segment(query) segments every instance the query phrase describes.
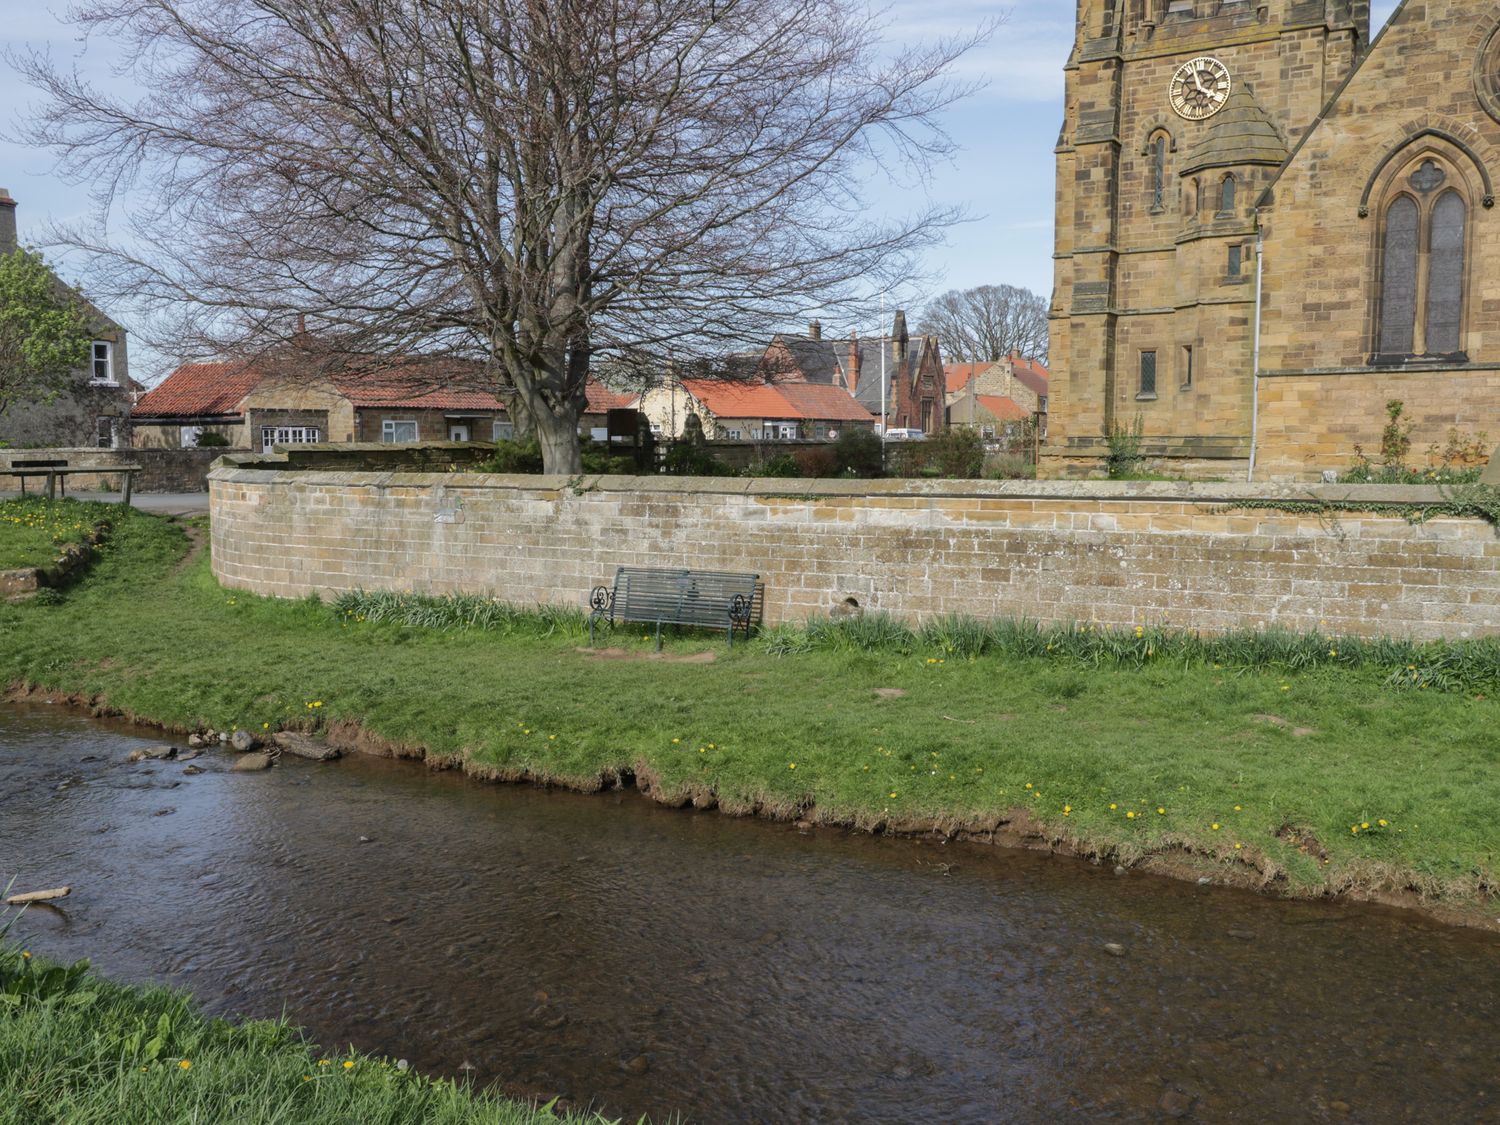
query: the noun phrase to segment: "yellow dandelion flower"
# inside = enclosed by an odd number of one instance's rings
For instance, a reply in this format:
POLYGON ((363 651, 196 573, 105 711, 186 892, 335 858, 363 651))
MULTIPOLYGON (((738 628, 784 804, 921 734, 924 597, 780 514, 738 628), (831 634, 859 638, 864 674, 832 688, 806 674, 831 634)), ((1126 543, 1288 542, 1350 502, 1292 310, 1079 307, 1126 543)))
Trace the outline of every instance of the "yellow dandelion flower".
POLYGON ((795 761, 794 762, 789 763, 789 770, 793 770, 797 769, 795 761))
POLYGON ((1136 813, 1132 810, 1133 811, 1127 811, 1127 819, 1133 819, 1136 817, 1136 813))
POLYGON ((1156 811, 1158 815, 1164 815, 1165 811, 1164 807, 1158 807, 1156 811))
POLYGON ((1109 810, 1113 811, 1117 809, 1117 804, 1111 803, 1109 806, 1109 810))
POLYGON ((1241 850, 1244 846, 1240 843, 1236 843, 1234 846, 1235 850, 1241 850))
POLYGON ((1211 824, 1211 829, 1214 831, 1220 831, 1221 825, 1216 822, 1211 824))
POLYGON ((1383 828, 1388 826, 1388 822, 1384 819, 1379 819, 1377 822, 1379 826, 1383 828))
POLYGON ((352 1060, 345 1060, 342 1064, 343 1068, 347 1070, 353 1068, 355 1064, 352 1060))
POLYGON ((190 1069, 192 1065, 191 1061, 187 1059, 181 1059, 178 1065, 181 1070, 185 1071, 190 1069))
POLYGON ((330 1060, 325 1058, 319 1060, 317 1064, 320 1067, 325 1067, 330 1065, 330 1060))

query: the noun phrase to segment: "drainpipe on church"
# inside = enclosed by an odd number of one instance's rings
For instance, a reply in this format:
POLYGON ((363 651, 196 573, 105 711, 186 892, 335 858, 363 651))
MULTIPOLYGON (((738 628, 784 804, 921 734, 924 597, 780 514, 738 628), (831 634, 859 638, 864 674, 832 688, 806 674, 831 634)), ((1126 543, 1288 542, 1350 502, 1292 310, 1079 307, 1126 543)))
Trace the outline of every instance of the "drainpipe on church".
POLYGON ((1261 329, 1263 290, 1263 260, 1264 234, 1257 208, 1256 268, 1252 368, 1252 427, 1247 476, 1247 483, 1253 483, 1256 466, 1258 431, 1258 414, 1260 375, 1261 329))

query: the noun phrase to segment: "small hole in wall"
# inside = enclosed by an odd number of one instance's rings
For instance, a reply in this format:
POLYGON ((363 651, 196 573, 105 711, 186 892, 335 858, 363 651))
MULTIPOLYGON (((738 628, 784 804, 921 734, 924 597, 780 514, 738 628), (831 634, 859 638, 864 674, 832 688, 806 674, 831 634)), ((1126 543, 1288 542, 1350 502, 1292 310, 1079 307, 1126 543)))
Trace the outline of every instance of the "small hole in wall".
POLYGON ((860 604, 856 598, 851 596, 843 599, 843 605, 846 609, 855 610, 860 609, 860 604))

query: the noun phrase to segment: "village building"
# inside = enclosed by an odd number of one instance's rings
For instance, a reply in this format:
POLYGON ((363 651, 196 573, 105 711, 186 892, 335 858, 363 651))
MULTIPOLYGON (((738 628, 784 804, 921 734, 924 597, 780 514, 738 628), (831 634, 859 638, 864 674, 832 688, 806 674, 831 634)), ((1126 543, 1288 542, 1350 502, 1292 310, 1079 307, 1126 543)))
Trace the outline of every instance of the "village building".
POLYGON ((946 418, 948 426, 977 429, 985 439, 1015 439, 1024 435, 1027 425, 1040 426, 1044 437, 1046 430, 1045 418, 1048 407, 1048 369, 1037 360, 1012 355, 994 362, 952 363, 945 365, 946 397, 946 418))
POLYGON ((1500 12, 1491 0, 1405 1, 1373 44, 1366 0, 1079 0, 1077 42, 1068 64, 1065 118, 1057 150, 1056 280, 1051 313, 1050 441, 1043 451, 1043 473, 1058 477, 1100 470, 1111 436, 1140 427, 1145 455, 1181 470, 1312 478, 1349 467, 1359 449, 1378 449, 1388 401, 1403 402, 1414 449, 1446 441, 1450 432, 1500 434, 1500 233, 1493 183, 1500 170, 1500 12))
POLYGON ((941 350, 936 337, 910 337, 904 311, 896 311, 890 336, 834 338, 825 336, 820 321, 811 321, 807 334, 777 334, 761 358, 757 369, 762 380, 778 384, 795 383, 835 386, 846 391, 880 423, 883 409, 887 426, 898 429, 919 429, 929 435, 940 431, 944 426, 945 388, 941 350))
MULTIPOLYGON (((143 389, 129 377, 126 330, 59 279, 56 283, 83 303, 93 337, 86 366, 75 373, 68 388, 51 402, 15 404, 0 415, 0 444, 16 447, 123 447, 131 443, 130 420, 133 399, 143 389)), ((0 189, 0 254, 12 254, 18 250, 17 202, 6 189, 0 189)))
MULTIPOLYGON (((289 355, 267 356, 254 361, 184 364, 142 398, 133 411, 136 447, 189 448, 205 443, 202 434, 218 435, 213 443, 268 452, 278 445, 330 442, 402 443, 444 441, 494 441, 512 437, 515 430, 504 405, 490 389, 482 364, 454 359, 411 359, 359 366, 327 365, 289 355)), ((607 412, 633 402, 592 381, 587 387, 588 405, 580 427, 586 434, 605 425, 607 412)))
POLYGON ((874 429, 876 418, 841 387, 791 381, 772 383, 755 380, 703 379, 669 380, 647 390, 639 399, 639 409, 649 418, 653 432, 666 439, 682 439, 695 424, 707 440, 785 442, 804 440, 833 440, 848 428, 874 429))

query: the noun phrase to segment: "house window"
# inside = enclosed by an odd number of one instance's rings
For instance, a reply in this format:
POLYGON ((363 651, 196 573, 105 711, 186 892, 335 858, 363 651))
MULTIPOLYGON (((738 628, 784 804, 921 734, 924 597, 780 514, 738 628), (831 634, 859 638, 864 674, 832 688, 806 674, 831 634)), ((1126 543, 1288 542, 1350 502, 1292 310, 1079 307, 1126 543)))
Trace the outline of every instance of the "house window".
POLYGON ((102 385, 116 385, 113 367, 113 343, 108 341, 93 341, 92 346, 90 383, 102 385))
POLYGON ((741 440, 742 434, 741 429, 735 428, 726 429, 726 437, 730 440, 741 440))
POLYGON ((112 417, 98 417, 96 421, 96 445, 101 448, 116 448, 116 419, 112 417))
POLYGON ((418 438, 418 423, 414 420, 407 420, 385 419, 382 423, 382 442, 391 443, 403 443, 416 442, 418 438))
POLYGON ((1452 186, 1443 190, 1449 174, 1433 160, 1425 159, 1385 209, 1381 240, 1381 268, 1377 348, 1380 356, 1398 360, 1415 355, 1458 357, 1463 353, 1462 327, 1467 269, 1466 254, 1468 209, 1464 196, 1452 186))
POLYGON ((1152 399, 1156 398, 1157 352, 1153 350, 1144 350, 1140 352, 1139 369, 1139 389, 1137 397, 1144 399, 1152 399))
POLYGON ((263 453, 272 453, 275 445, 304 444, 315 443, 321 441, 321 430, 315 427, 265 426, 261 428, 263 453))
POLYGON ((1192 345, 1182 346, 1180 359, 1181 369, 1181 389, 1191 389, 1194 381, 1194 349, 1192 345))
POLYGON ((1243 260, 1243 247, 1239 245, 1230 245, 1228 249, 1226 269, 1226 275, 1231 278, 1237 278, 1241 276, 1243 260))
POLYGON ((498 442, 503 440, 508 441, 514 439, 514 424, 508 421, 496 420, 493 422, 492 435, 492 440, 498 442))

